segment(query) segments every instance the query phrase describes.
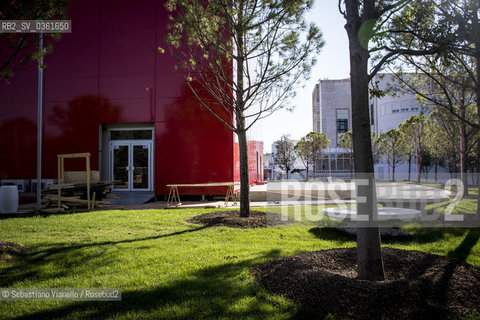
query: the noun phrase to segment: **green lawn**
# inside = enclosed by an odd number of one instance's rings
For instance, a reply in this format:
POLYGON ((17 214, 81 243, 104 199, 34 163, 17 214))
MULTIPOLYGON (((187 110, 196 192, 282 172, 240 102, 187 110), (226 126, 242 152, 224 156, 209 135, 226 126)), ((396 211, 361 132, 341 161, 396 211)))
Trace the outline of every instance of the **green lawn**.
MULTIPOLYGON (((122 302, 34 302, 28 301, 0 302, 0 319, 78 318, 106 319, 171 319, 226 318, 285 319, 305 315, 301 307, 284 298, 268 294, 254 282, 249 270, 252 266, 277 257, 315 250, 355 246, 355 238, 339 231, 302 224, 253 230, 231 229, 223 227, 202 227, 185 223, 187 218, 210 210, 168 210, 112 211, 52 215, 45 217, 0 219, 0 239, 23 244, 31 249, 31 254, 25 257, 0 262, 0 287, 89 288, 122 288, 122 302)), ((453 256, 480 267, 480 234, 479 230, 449 229, 411 229, 413 239, 382 239, 385 246, 419 250, 436 254, 453 256)))

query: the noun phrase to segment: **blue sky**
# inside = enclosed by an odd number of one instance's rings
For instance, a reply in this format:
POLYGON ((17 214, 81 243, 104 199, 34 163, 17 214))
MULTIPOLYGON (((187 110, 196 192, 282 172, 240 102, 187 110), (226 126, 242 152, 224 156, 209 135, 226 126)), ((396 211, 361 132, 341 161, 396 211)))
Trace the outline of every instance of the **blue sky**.
POLYGON ((338 11, 338 0, 316 0, 315 6, 308 15, 308 19, 320 27, 326 43, 321 53, 318 58, 318 61, 311 73, 310 80, 303 83, 304 87, 297 90, 297 96, 294 102, 295 108, 293 112, 289 112, 285 110, 281 110, 266 118, 260 123, 261 129, 261 133, 264 143, 264 152, 271 152, 271 144, 278 139, 284 134, 290 134, 292 139, 298 139, 305 135, 312 130, 312 108, 311 97, 313 89, 319 79, 341 79, 349 77, 348 39, 344 27, 345 21, 342 15, 338 11))

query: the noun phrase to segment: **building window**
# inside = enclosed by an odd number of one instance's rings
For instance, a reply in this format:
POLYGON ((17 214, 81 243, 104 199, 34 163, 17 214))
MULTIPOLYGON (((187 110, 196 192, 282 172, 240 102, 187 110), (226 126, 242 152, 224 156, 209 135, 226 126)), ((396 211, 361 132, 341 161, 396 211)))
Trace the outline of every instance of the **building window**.
POLYGON ((344 133, 348 131, 348 119, 337 119, 337 133, 344 133))

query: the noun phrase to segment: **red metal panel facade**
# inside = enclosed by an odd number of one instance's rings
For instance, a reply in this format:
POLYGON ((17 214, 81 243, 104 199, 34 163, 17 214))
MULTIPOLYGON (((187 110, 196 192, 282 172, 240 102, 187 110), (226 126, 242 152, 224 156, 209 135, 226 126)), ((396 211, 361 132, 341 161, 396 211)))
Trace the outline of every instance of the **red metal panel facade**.
MULTIPOLYGON (((200 107, 178 71, 173 71, 176 59, 168 53, 160 54, 156 48, 165 46, 167 15, 162 2, 153 0, 131 1, 101 0, 73 0, 68 11, 69 18, 72 22, 72 33, 63 35, 59 42, 54 42, 53 51, 45 57, 44 104, 44 121, 43 178, 56 179, 57 171, 56 155, 63 153, 90 152, 92 156, 92 170, 98 170, 99 156, 99 128, 100 124, 150 123, 154 124, 154 189, 156 194, 167 194, 166 184, 183 183, 220 182, 238 180, 235 168, 239 165, 233 134, 211 115, 200 107)), ((9 83, 0 83, 0 179, 31 179, 36 177, 35 147, 36 143, 37 75, 36 63, 32 62, 14 76, 9 83)), ((185 194, 217 194, 225 191, 217 187, 206 190, 185 189, 185 194)), ((255 142, 250 144, 250 161, 256 161, 255 155, 261 143, 255 142)), ((251 182, 257 181, 257 165, 251 163, 251 182)), ((82 165, 73 163, 71 170, 83 170, 82 165)))
MULTIPOLYGON (((249 139, 247 145, 248 151, 249 173, 249 181, 251 185, 258 183, 263 184, 264 177, 263 154, 263 141, 258 141, 249 139)), ((239 182, 240 178, 239 155, 239 151, 238 142, 234 142, 234 180, 239 182)))

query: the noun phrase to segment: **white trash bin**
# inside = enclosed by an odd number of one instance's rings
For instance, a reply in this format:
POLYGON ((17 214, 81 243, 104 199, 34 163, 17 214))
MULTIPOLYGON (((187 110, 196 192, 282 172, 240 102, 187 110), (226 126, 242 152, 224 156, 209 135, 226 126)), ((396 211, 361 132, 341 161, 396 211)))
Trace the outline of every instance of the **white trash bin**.
POLYGON ((14 213, 18 211, 18 206, 19 200, 18 189, 16 185, 4 185, 0 187, 0 213, 14 213))

